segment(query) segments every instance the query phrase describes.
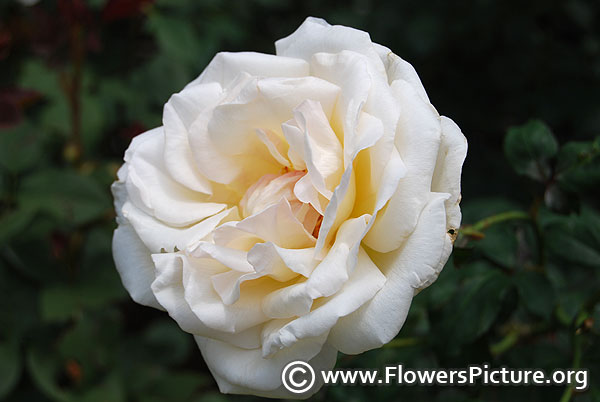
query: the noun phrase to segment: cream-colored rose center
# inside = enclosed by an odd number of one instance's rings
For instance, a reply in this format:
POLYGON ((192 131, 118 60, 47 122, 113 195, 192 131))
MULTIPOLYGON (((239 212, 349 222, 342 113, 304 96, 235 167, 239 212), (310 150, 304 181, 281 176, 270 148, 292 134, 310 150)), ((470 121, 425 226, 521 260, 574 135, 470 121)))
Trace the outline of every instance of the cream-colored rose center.
POLYGON ((282 174, 278 175, 272 174, 268 174, 263 176, 253 185, 248 189, 239 204, 241 214, 244 218, 257 214, 266 208, 279 202, 284 199, 289 203, 292 211, 297 220, 302 223, 308 233, 312 233, 316 237, 322 220, 322 216, 311 204, 300 201, 294 193, 294 189, 298 181, 307 174, 306 170, 295 170, 289 171, 284 167, 282 174))

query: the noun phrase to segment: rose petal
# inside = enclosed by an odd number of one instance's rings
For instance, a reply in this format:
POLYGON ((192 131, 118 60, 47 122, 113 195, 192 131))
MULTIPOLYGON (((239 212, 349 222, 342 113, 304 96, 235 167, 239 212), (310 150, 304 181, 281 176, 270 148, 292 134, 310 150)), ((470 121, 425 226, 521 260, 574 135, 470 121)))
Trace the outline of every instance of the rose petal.
POLYGON ((156 279, 152 284, 152 288, 158 299, 172 317, 184 331, 198 335, 224 341, 241 348, 248 349, 253 349, 260 346, 260 339, 261 327, 257 326, 234 333, 228 333, 215 330, 204 325, 193 312, 184 297, 183 276, 183 266, 186 256, 176 253, 166 253, 164 254, 155 254, 151 257, 156 265, 157 273, 156 279))
POLYGON ((353 313, 339 320, 330 332, 329 341, 334 347, 344 353, 355 354, 382 346, 396 336, 404 322, 413 297, 417 289, 432 281, 439 273, 448 256, 449 236, 446 232, 446 225, 444 201, 448 198, 448 194, 429 193, 429 200, 421 212, 415 229, 403 247, 386 254, 371 252, 370 256, 387 278, 385 285, 369 302, 353 313))
POLYGON ((183 250, 193 245, 211 233, 211 232, 217 225, 230 216, 235 213, 234 209, 228 209, 188 227, 173 227, 169 226, 140 210, 128 201, 123 207, 123 215, 131 224, 134 227, 137 234, 151 253, 158 253, 164 250, 171 252, 176 249, 183 250))
POLYGON ((329 82, 312 77, 303 78, 267 79, 242 79, 226 92, 233 92, 232 96, 228 96, 218 107, 197 119, 190 129, 190 142, 195 159, 199 169, 210 180, 232 186, 242 194, 263 175, 270 173, 279 173, 282 166, 256 134, 256 129, 281 131, 281 124, 292 117, 292 110, 305 99, 313 99, 319 101, 323 107, 325 113, 332 113, 340 89, 329 82))
POLYGON ((287 154, 289 146, 287 142, 283 139, 274 130, 257 128, 256 131, 257 135, 261 142, 263 142, 273 157, 278 162, 283 166, 288 167, 292 167, 290 162, 285 155, 287 154))
POLYGON ((412 65, 397 55, 387 48, 378 44, 374 44, 376 50, 384 64, 389 84, 391 84, 397 80, 402 80, 410 83, 419 95, 425 102, 430 103, 428 96, 417 73, 412 65))
POLYGON ((221 392, 226 393, 250 394, 268 397, 293 398, 305 398, 314 393, 322 386, 322 382, 317 375, 315 385, 310 391, 299 396, 286 391, 281 384, 281 372, 288 363, 297 360, 308 361, 317 374, 320 370, 331 369, 335 364, 337 352, 325 344, 323 346, 324 338, 308 339, 296 343, 293 348, 283 350, 271 358, 267 359, 263 358, 260 349, 247 350, 235 347, 226 343, 195 336, 196 341, 209 368, 216 380, 221 392))
POLYGON ((294 119, 289 121, 282 125, 283 132, 290 145, 289 153, 291 160, 300 158, 307 169, 312 183, 316 190, 329 200, 332 195, 332 191, 339 182, 343 171, 342 148, 325 115, 319 103, 308 99, 294 109, 294 119))
POLYGON ((299 28, 290 35, 275 42, 276 52, 277 56, 283 56, 303 59, 309 61, 314 54, 319 53, 337 53, 347 50, 359 53, 368 57, 374 65, 380 65, 378 71, 384 72, 382 64, 367 32, 344 26, 336 25, 332 26, 322 19, 312 17, 308 17, 299 28))
POLYGON ((447 230, 460 228, 461 217, 461 213, 459 205, 460 199, 460 182, 462 167, 467 151, 467 142, 459 127, 449 118, 441 116, 442 131, 442 135, 440 148, 432 181, 431 191, 448 193, 452 195, 446 200, 447 230))
POLYGON ((150 257, 150 252, 144 245, 137 235, 134 229, 128 223, 121 223, 113 234, 112 247, 113 256, 118 273, 119 272, 123 285, 127 290, 134 301, 140 304, 163 310, 163 308, 156 299, 151 289, 151 284, 155 278, 154 265, 150 257))
POLYGON ((163 121, 165 135, 164 154, 165 167, 173 179, 192 190, 212 194, 212 188, 210 182, 197 170, 188 139, 188 131, 192 124, 202 111, 210 107, 221 97, 222 89, 220 85, 215 83, 189 87, 171 97, 164 108, 163 121))
POLYGON ((379 252, 388 252, 399 248, 413 231, 417 223, 419 214, 427 200, 427 195, 430 191, 432 178, 441 138, 441 128, 439 116, 433 107, 421 99, 411 85, 398 79, 392 84, 403 111, 399 121, 395 144, 406 167, 406 175, 399 181, 396 191, 387 204, 379 213, 371 229, 364 240, 366 245, 379 252))
MULTIPOLYGON (((349 164, 325 211, 322 223, 317 240, 316 251, 318 257, 321 257, 324 251, 324 247, 330 243, 337 229, 350 215, 354 207, 356 192, 356 185, 353 164, 349 164)), ((357 154, 364 149, 371 147, 380 139, 383 134, 382 122, 367 113, 361 113, 356 130, 355 145, 353 153, 350 157, 351 162, 355 159, 357 154)))
POLYGON ((221 52, 216 54, 209 64, 198 78, 189 83, 186 88, 202 84, 217 82, 223 86, 227 85, 237 77, 241 73, 247 73, 254 76, 269 77, 303 77, 309 75, 309 66, 305 61, 298 58, 284 57, 278 57, 274 55, 251 52, 221 52))
POLYGON ((268 320, 261 308, 263 294, 271 292, 280 287, 280 283, 268 278, 262 278, 248 283, 241 293, 238 301, 230 305, 225 305, 213 286, 211 279, 213 275, 229 271, 226 267, 213 259, 188 257, 183 259, 183 283, 185 295, 185 299, 197 317, 207 326, 215 330, 232 333, 242 331, 263 323, 268 320))
POLYGON ((141 134, 144 138, 137 142, 135 149, 127 155, 128 167, 126 185, 131 200, 141 209, 159 219, 173 226, 186 226, 222 211, 226 206, 225 204, 206 202, 206 195, 191 190, 174 181, 165 171, 163 162, 164 136, 162 127, 141 134))
POLYGON ((338 231, 335 242, 325 257, 312 272, 307 280, 302 282, 279 289, 264 297, 263 304, 263 309, 268 316, 274 318, 285 318, 307 314, 311 309, 314 299, 331 296, 341 289, 350 276, 356 264, 360 242, 366 230, 369 215, 360 217, 348 220, 342 224, 338 231))
POLYGON ((248 254, 248 261, 254 266, 257 271, 276 272, 281 269, 282 265, 293 272, 308 278, 320 261, 314 259, 314 248, 289 249, 280 247, 271 242, 257 243, 248 254))
POLYGON ((283 197, 279 202, 270 206, 259 213, 246 218, 235 225, 237 229, 252 234, 261 239, 272 242, 284 248, 304 248, 314 246, 315 240, 313 236, 307 232, 303 225, 298 220, 293 213, 289 202, 283 197))
POLYGON ((327 298, 319 301, 319 307, 313 309, 308 313, 288 323, 281 328, 268 334, 262 344, 263 356, 268 357, 281 350, 292 347, 296 343, 303 339, 315 337, 329 332, 339 318, 348 315, 370 300, 384 285, 386 278, 371 260, 364 250, 360 248, 358 254, 358 258, 355 269, 339 291, 327 298))

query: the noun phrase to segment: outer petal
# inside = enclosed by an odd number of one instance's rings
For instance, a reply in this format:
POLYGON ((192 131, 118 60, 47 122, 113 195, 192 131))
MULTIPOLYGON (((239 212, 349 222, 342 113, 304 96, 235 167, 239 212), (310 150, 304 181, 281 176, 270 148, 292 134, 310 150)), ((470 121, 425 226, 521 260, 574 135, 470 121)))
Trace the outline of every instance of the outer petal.
POLYGON ((247 73, 254 76, 265 77, 301 77, 309 75, 309 69, 308 65, 305 61, 298 58, 286 57, 278 57, 274 55, 251 52, 238 52, 234 53, 226 52, 221 52, 216 55, 198 78, 188 84, 186 88, 201 84, 216 82, 223 86, 227 85, 231 82, 241 73, 247 73))
POLYGON ((386 71, 389 84, 391 84, 397 80, 402 80, 411 84, 425 102, 430 103, 427 94, 417 73, 412 65, 395 54, 388 48, 375 43, 375 48, 385 66, 386 71))
POLYGON ((164 140, 162 127, 142 134, 133 152, 127 154, 128 172, 126 183, 127 190, 131 200, 141 209, 161 220, 173 226, 185 226, 195 223, 224 209, 227 205, 207 202, 205 195, 191 190, 174 181, 165 171, 163 160, 164 140))
POLYGON ((276 41, 275 45, 277 55, 282 56, 299 58, 309 61, 314 54, 319 53, 338 53, 344 50, 350 50, 364 55, 368 57, 374 65, 377 64, 383 73, 383 68, 382 64, 367 32, 339 25, 332 26, 322 19, 312 17, 308 17, 298 29, 289 36, 276 41))
POLYGON ((191 151, 188 138, 189 134, 188 130, 197 117, 206 109, 211 107, 221 96, 223 88, 217 83, 193 86, 185 89, 179 93, 173 95, 164 107, 163 118, 165 137, 164 162, 167 170, 173 179, 192 190, 210 194, 212 190, 210 183, 198 170, 191 151))
POLYGON ((343 353, 354 354, 382 346, 396 336, 403 324, 415 292, 435 279, 448 258, 450 238, 446 231, 445 212, 444 201, 448 198, 448 194, 431 193, 429 200, 419 218, 417 226, 402 248, 386 254, 371 252, 371 257, 387 278, 385 285, 374 298, 358 310, 342 319, 332 328, 328 342, 343 353))
POLYGON ((188 227, 174 227, 167 225, 142 211, 128 201, 123 207, 123 215, 130 223, 134 228, 139 237, 151 253, 158 253, 162 251, 172 252, 176 249, 183 250, 193 245, 209 234, 220 223, 230 215, 234 214, 234 208, 228 209, 188 227))
POLYGON ((321 370, 331 369, 335 363, 338 352, 324 343, 324 337, 308 339, 298 342, 291 348, 283 350, 268 359, 263 358, 261 349, 245 350, 219 341, 198 337, 194 337, 211 372, 217 381, 220 391, 224 393, 251 394, 265 397, 280 398, 305 398, 318 391, 322 384, 317 374, 315 385, 309 392, 299 395, 290 393, 284 389, 281 383, 281 373, 286 364, 292 361, 299 360, 308 361, 317 373, 321 370))
POLYGON ((378 252, 388 252, 399 248, 415 228, 419 214, 427 200, 427 195, 431 189, 431 183, 436 163, 441 137, 441 127, 438 114, 432 106, 421 99, 410 84, 403 81, 395 81, 393 87, 398 97, 402 110, 395 140, 395 144, 407 169, 406 175, 400 180, 396 191, 387 204, 379 213, 371 229, 365 238, 365 244, 378 252))
POLYGON ((460 183, 462 166, 466 156, 467 148, 467 141, 457 125, 449 118, 441 116, 442 130, 442 139, 431 186, 432 191, 449 193, 450 197, 446 200, 447 230, 456 229, 460 226, 461 218, 461 213, 459 205, 460 199, 460 183))
POLYGON ((163 310, 163 308, 156 299, 151 289, 151 284, 155 278, 154 265, 150 256, 150 252, 141 241, 132 227, 128 224, 121 224, 114 232, 112 243, 112 248, 114 261, 124 286, 127 290, 134 301, 140 304, 163 310))
POLYGON ((261 328, 258 326, 234 333, 228 333, 215 330, 205 325, 192 311, 184 296, 183 275, 183 267, 187 257, 180 253, 165 253, 161 254, 154 254, 152 257, 157 269, 157 276, 152 285, 153 292, 170 315, 184 331, 197 335, 221 340, 241 348, 250 349, 259 347, 261 328))

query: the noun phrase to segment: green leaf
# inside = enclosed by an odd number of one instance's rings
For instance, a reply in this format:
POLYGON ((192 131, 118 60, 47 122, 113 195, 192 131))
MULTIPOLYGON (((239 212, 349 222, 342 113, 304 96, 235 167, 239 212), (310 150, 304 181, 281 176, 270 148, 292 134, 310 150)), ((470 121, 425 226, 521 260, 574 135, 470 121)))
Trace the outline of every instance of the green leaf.
POLYGON ((558 182, 561 188, 567 191, 576 192, 590 189, 595 189, 600 183, 600 137, 593 142, 569 142, 562 147, 558 155, 558 162, 557 166, 558 174, 558 182))
POLYGON ((600 225, 600 214, 589 208, 583 207, 580 215, 572 214, 567 216, 552 214, 544 210, 541 215, 543 232, 545 241, 545 250, 550 256, 572 264, 591 267, 600 267, 600 233, 597 232, 600 225))
POLYGON ((10 341, 0 342, 0 399, 8 395, 17 383, 20 377, 22 369, 22 364, 17 341, 12 340, 10 341))
POLYGON ((554 309, 556 300, 554 290, 551 283, 546 276, 540 273, 531 271, 521 271, 513 277, 514 282, 518 290, 520 296, 528 310, 545 318, 549 319, 554 309))
POLYGON ((511 268, 516 265, 516 258, 518 243, 513 226, 512 222, 507 222, 490 227, 485 230, 485 237, 474 244, 475 248, 483 253, 491 260, 505 267, 511 268))
POLYGON ((193 400, 193 402, 228 402, 228 398, 224 395, 219 393, 213 392, 207 392, 209 393, 205 393, 201 396, 193 400))
POLYGON ((461 344, 469 343, 488 330, 494 321, 501 307, 504 296, 511 286, 510 280, 498 270, 486 264, 476 264, 476 270, 467 274, 466 280, 453 299, 446 307, 443 312, 444 316, 441 332, 445 333, 447 342, 461 344))
POLYGON ((107 377, 100 385, 85 393, 79 400, 82 402, 118 402, 125 401, 126 397, 123 385, 121 380, 115 373, 107 377))
POLYGON ((34 348, 31 348, 27 355, 27 364, 28 370, 34 382, 41 391, 47 396, 56 401, 63 402, 67 402, 72 400, 69 394, 57 384, 57 378, 61 369, 58 359, 51 353, 34 348))
MULTIPOLYGON (((455 268, 453 260, 451 258, 443 269, 434 285, 429 287, 423 291, 423 295, 427 297, 429 305, 433 308, 439 308, 445 305, 450 300, 457 290, 460 278, 459 271, 455 268)), ((452 252, 455 253, 456 249, 452 252)))
POLYGON ((195 391, 202 385, 206 383, 206 378, 196 372, 182 373, 168 373, 153 381, 149 388, 145 390, 145 395, 143 395, 142 400, 150 402, 156 402, 168 400, 174 402, 180 402, 188 401, 195 391))
POLYGON ((547 180, 551 174, 551 170, 549 164, 549 159, 556 155, 558 148, 558 143, 548 127, 542 122, 538 120, 531 120, 524 125, 510 128, 507 133, 504 144, 504 151, 507 158, 515 171, 520 174, 528 176, 536 180, 543 181, 547 180))
POLYGON ((98 309, 114 301, 124 298, 125 292, 120 284, 117 273, 111 267, 107 267, 93 276, 87 277, 81 282, 69 285, 61 284, 44 288, 41 293, 40 302, 40 308, 42 319, 49 322, 63 321, 78 313, 83 309, 98 309))
POLYGON ((43 289, 40 298, 40 308, 42 319, 49 322, 54 321, 66 320, 79 310, 80 302, 77 292, 66 286, 61 286, 59 287, 51 287, 43 289))
POLYGON ((60 133, 65 134, 70 131, 69 108, 65 97, 60 87, 58 79, 58 74, 48 68, 40 62, 36 61, 28 61, 23 68, 20 79, 20 86, 41 92, 47 102, 41 113, 41 125, 46 130, 56 131, 60 133))
POLYGON ((148 23, 151 31, 155 34, 160 46, 165 52, 181 62, 192 64, 195 63, 195 55, 200 52, 199 45, 199 39, 194 31, 192 24, 184 19, 169 16, 156 12, 154 12, 149 15, 148 23))
POLYGON ((15 268, 9 268, 9 263, 8 261, 11 257, 11 248, 5 247, 0 254, 0 293, 2 296, 0 299, 0 334, 6 337, 21 337, 23 333, 28 333, 39 324, 39 317, 37 309, 38 297, 38 288, 32 284, 30 280, 26 280, 24 275, 15 268))
POLYGON ((18 235, 26 229, 35 215, 34 211, 27 209, 18 209, 0 217, 0 244, 6 243, 12 238, 18 235))
POLYGON ((0 135, 0 166, 14 173, 17 173, 33 167, 38 163, 42 155, 42 150, 39 132, 31 124, 23 123, 13 128, 3 131, 0 135))
POLYGON ((77 225, 85 223, 100 217, 111 208, 109 194, 91 178, 68 170, 41 170, 27 177, 23 181, 18 198, 18 203, 20 208, 45 212, 61 222, 65 221, 77 225))
POLYGON ((558 302, 559 306, 557 313, 559 320, 566 326, 571 326, 578 313, 580 312, 586 301, 587 297, 587 293, 580 290, 572 290, 570 291, 565 291, 558 294, 558 302))
POLYGON ((164 320, 156 323, 149 327, 144 334, 144 341, 152 352, 155 361, 159 361, 165 364, 174 364, 181 363, 186 357, 191 349, 191 340, 189 335, 181 330, 172 320, 164 320))

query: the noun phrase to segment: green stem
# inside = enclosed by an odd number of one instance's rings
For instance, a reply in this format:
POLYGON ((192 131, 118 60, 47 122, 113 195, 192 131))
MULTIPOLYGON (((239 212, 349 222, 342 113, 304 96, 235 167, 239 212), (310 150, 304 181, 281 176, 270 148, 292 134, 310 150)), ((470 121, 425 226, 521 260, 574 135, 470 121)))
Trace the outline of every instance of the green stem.
POLYGON ((482 231, 495 224, 507 221, 514 220, 530 220, 531 216, 527 213, 522 211, 508 211, 485 218, 476 223, 472 225, 467 226, 460 229, 460 233, 466 236, 482 237, 483 234, 482 231))
POLYGON ((413 346, 418 344, 422 341, 418 338, 414 337, 409 337, 411 338, 398 338, 394 339, 385 345, 383 346, 386 348, 399 348, 413 346))
MULTIPOLYGON (((579 331, 576 331, 574 335, 573 342, 573 354, 572 369, 577 370, 580 368, 582 352, 582 338, 583 334, 579 331)), ((571 400, 572 395, 574 391, 574 384, 572 383, 567 386, 559 402, 567 402, 571 400)))
POLYGON ((505 352, 517 343, 520 337, 520 333, 517 329, 513 329, 500 341, 490 346, 490 351, 492 355, 497 356, 505 352))

